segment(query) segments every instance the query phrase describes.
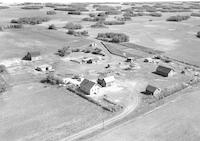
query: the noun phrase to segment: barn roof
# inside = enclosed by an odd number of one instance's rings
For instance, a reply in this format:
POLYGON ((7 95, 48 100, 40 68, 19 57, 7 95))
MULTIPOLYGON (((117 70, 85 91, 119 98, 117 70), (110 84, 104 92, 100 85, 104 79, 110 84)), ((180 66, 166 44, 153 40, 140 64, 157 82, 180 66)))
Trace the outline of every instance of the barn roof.
POLYGON ((84 89, 90 90, 95 84, 95 82, 93 82, 87 79, 85 79, 81 82, 80 87, 80 88, 84 87, 84 89))
POLYGON ((158 88, 154 86, 150 85, 149 84, 146 88, 146 91, 154 93, 158 88))
POLYGON ((160 74, 160 75, 169 76, 167 75, 171 72, 170 71, 174 70, 172 69, 171 68, 159 65, 156 70, 156 72, 160 74))
POLYGON ((40 52, 38 51, 29 51, 31 52, 27 52, 31 54, 31 57, 35 57, 40 56, 40 52))

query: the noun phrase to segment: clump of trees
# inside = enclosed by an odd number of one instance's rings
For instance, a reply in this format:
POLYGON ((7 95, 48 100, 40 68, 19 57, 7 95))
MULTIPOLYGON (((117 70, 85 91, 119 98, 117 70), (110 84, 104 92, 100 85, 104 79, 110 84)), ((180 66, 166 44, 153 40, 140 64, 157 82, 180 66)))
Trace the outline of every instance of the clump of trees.
POLYGON ((88 17, 81 19, 84 21, 89 21, 93 22, 104 21, 107 19, 104 17, 98 16, 100 17, 88 17))
POLYGON ((200 13, 191 13, 191 16, 198 17, 200 17, 200 13))
POLYGON ((48 29, 52 30, 56 30, 57 29, 55 25, 54 24, 50 24, 52 25, 49 25, 48 29))
POLYGON ((191 17, 187 15, 175 15, 177 16, 172 16, 168 18, 167 17, 167 21, 173 21, 178 22, 189 19, 191 17))
POLYGON ((104 21, 104 24, 107 25, 122 25, 126 23, 123 21, 104 21))
POLYGON ((0 65, 0 73, 6 73, 7 71, 6 66, 4 65, 0 65))
POLYGON ((62 57, 63 57, 70 54, 71 53, 71 49, 70 46, 66 46, 68 47, 63 47, 62 49, 58 49, 57 53, 56 54, 62 57))
POLYGON ((104 5, 100 5, 96 4, 98 5, 93 5, 93 8, 96 8, 96 11, 105 11, 116 10, 116 8, 112 6, 104 5))
POLYGON ((49 21, 49 18, 47 17, 25 17, 17 19, 13 19, 12 18, 11 23, 24 24, 32 24, 30 25, 41 24, 42 22, 46 22, 49 21))
POLYGON ((107 28, 107 26, 104 26, 106 25, 102 22, 98 22, 90 26, 93 28, 107 28))
POLYGON ((110 11, 106 11, 105 14, 108 15, 117 15, 121 14, 121 11, 117 10, 108 10, 110 11))
POLYGON ((116 33, 111 32, 107 33, 100 33, 97 35, 97 39, 109 42, 119 43, 122 42, 128 42, 129 41, 129 37, 123 33, 116 33))
POLYGON ((33 10, 42 9, 43 7, 44 6, 33 5, 31 6, 25 6, 20 8, 22 9, 33 10))
POLYGON ((48 74, 46 78, 41 80, 41 83, 48 83, 52 85, 56 85, 63 84, 63 82, 62 78, 57 75, 56 75, 52 73, 48 74))
POLYGON ((69 11, 68 14, 73 15, 81 15, 81 12, 79 11, 69 11))
POLYGON ((49 11, 48 10, 46 14, 49 15, 55 15, 57 13, 53 10, 49 11))
POLYGON ((157 17, 161 17, 163 15, 160 13, 154 12, 150 12, 152 13, 149 13, 149 16, 157 17))
POLYGON ((196 35, 199 39, 200 37, 200 31, 196 33, 198 34, 196 35))
POLYGON ((6 6, 0 6, 0 9, 8 9, 10 7, 6 6))
POLYGON ((89 36, 88 31, 84 30, 85 31, 76 31, 69 29, 71 30, 68 30, 67 34, 77 36, 81 37, 79 36, 89 36))
POLYGON ((77 24, 70 22, 68 23, 63 27, 70 30, 76 30, 84 28, 79 24, 77 24))

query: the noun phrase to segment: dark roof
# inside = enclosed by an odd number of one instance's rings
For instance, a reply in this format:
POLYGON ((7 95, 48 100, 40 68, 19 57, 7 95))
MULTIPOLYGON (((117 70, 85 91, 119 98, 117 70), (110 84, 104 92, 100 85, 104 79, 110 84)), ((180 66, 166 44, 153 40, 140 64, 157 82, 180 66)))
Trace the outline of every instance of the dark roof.
POLYGON ((167 75, 171 72, 170 71, 174 70, 173 69, 163 66, 159 65, 156 70, 156 74, 157 73, 164 76, 169 76, 167 75))
POLYGON ((149 84, 146 88, 146 91, 149 92, 154 93, 158 88, 154 86, 150 85, 149 84))
POLYGON ((95 82, 93 82, 87 79, 85 79, 81 82, 80 87, 81 88, 85 88, 83 89, 89 91, 95 84, 95 82))
POLYGON ((40 56, 40 52, 38 51, 30 51, 32 52, 27 52, 31 54, 31 57, 35 57, 40 56))

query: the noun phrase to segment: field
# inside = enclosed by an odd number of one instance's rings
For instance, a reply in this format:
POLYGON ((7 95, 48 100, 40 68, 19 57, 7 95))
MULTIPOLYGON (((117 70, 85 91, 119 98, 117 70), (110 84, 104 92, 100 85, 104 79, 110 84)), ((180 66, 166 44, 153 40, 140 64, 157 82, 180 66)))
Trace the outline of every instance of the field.
POLYGON ((192 93, 184 95, 166 105, 162 106, 154 111, 139 118, 126 123, 105 133, 101 134, 97 137, 87 140, 90 141, 92 140, 97 141, 102 141, 113 140, 120 141, 124 140, 129 141, 135 140, 152 141, 160 141, 160 140, 164 141, 177 140, 175 141, 189 140, 196 141, 200 139, 199 134, 200 127, 199 122, 199 114, 200 116, 199 109, 199 91, 197 91, 192 93))
MULTIPOLYGON (((195 80, 200 80, 200 72, 199 68, 191 65, 200 66, 199 56, 200 52, 199 45, 200 39, 195 36, 199 29, 199 17, 192 16, 188 20, 184 20, 180 22, 169 22, 165 20, 171 16, 178 15, 189 15, 193 12, 198 12, 198 7, 196 8, 193 3, 184 3, 183 6, 191 6, 190 12, 163 12, 161 17, 148 16, 149 12, 137 12, 145 9, 151 11, 152 6, 163 7, 168 10, 172 3, 162 5, 150 3, 146 5, 142 3, 128 4, 107 4, 102 7, 111 6, 122 6, 117 8, 122 13, 118 15, 105 15, 106 21, 110 21, 114 23, 124 14, 127 9, 133 7, 132 12, 145 15, 133 16, 122 25, 105 25, 109 28, 92 28, 91 25, 95 24, 95 21, 82 21, 83 18, 89 17, 89 14, 96 14, 103 11, 96 11, 93 4, 89 4, 86 8, 90 11, 81 11, 81 15, 69 15, 67 11, 61 11, 48 7, 44 7, 40 9, 22 9, 23 5, 13 5, 6 9, 1 9, 0 14, 0 24, 2 31, 0 31, 0 64, 6 67, 7 74, 0 73, 9 84, 9 88, 4 93, 0 94, 0 140, 4 141, 21 140, 39 140, 43 141, 67 139, 77 134, 81 131, 83 132, 98 125, 104 129, 104 122, 111 126, 120 121, 119 117, 123 117, 131 113, 135 116, 134 111, 143 104, 142 97, 147 85, 150 84, 164 91, 169 88, 173 88, 177 85, 183 84, 193 87, 189 84, 195 80), (75 84, 72 82, 65 83, 66 78, 72 80, 81 81, 85 78, 96 83, 98 78, 102 73, 114 76, 115 80, 108 87, 100 87, 100 92, 96 95, 87 95, 85 99, 77 95, 76 91, 69 91, 69 88, 80 88, 79 84, 75 84), (102 108, 104 106, 98 106, 87 100, 87 96, 95 101, 105 102, 105 99, 114 105, 120 105, 121 111, 114 110, 109 112, 102 108), (80 24, 84 28, 74 30, 77 32, 88 31, 88 36, 65 34, 69 31, 63 26, 71 22, 75 24, 80 24), (11 28, 2 28, 12 24, 11 20, 25 17, 30 19, 30 17, 35 18, 34 22, 24 22, 22 28, 15 29, 11 28), (160 65, 166 66, 173 69, 176 73, 171 77, 164 77, 155 73, 156 68, 160 65), (49 83, 50 70, 40 71, 35 69, 42 65, 48 65, 52 66, 54 75, 58 77, 54 81, 57 85, 51 85, 47 83, 41 83, 42 80, 49 83), (21 59, 30 51, 37 51, 41 54, 38 60, 26 61, 21 59), (106 32, 123 33, 126 35, 118 34, 113 37, 101 37, 106 38, 108 42, 97 39, 97 34, 106 32), (48 15, 46 11, 55 11, 55 15, 48 15), (47 28, 52 24, 56 27, 52 30, 47 28), (41 22, 38 17, 50 20, 41 22), (129 57, 134 60, 128 61, 129 57), (170 60, 162 59, 168 57, 170 60)), ((199 96, 196 96, 198 92, 183 95, 169 104, 163 106, 154 112, 141 117, 135 121, 123 125, 107 133, 100 134, 97 139, 92 138, 91 140, 142 140, 199 140, 198 131, 198 105, 199 96)), ((75 4, 70 6, 72 6, 81 8, 81 4, 75 4)), ((59 6, 58 3, 56 7, 66 8, 66 6, 59 6)), ((179 4, 174 4, 176 9, 179 4)), ((154 96, 150 96, 158 101, 154 96)))
POLYGON ((62 88, 58 88, 46 86, 42 85, 38 83, 32 83, 20 85, 13 87, 11 91, 4 93, 0 100, 0 115, 2 115, 0 119, 0 136, 1 140, 48 140, 50 139, 57 140, 64 137, 102 121, 102 119, 108 118, 111 115, 105 112, 101 112, 101 109, 94 105, 62 88))

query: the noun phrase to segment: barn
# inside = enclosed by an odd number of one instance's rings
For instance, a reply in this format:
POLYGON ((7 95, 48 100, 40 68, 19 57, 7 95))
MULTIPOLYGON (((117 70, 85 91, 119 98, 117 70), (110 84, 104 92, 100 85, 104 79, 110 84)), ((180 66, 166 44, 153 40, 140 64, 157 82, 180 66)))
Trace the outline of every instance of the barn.
POLYGON ((24 60, 30 61, 34 60, 38 60, 39 59, 41 54, 40 53, 39 51, 34 51, 30 52, 26 52, 28 53, 21 59, 24 60))
POLYGON ((113 82, 114 84, 115 78, 114 76, 106 76, 108 75, 101 74, 98 79, 97 82, 97 83, 103 87, 111 86, 112 84, 113 82))
POLYGON ((171 68, 159 65, 156 69, 156 72, 155 73, 165 77, 172 76, 174 75, 175 71, 171 68))
POLYGON ((100 89, 99 85, 98 85, 94 82, 91 81, 87 79, 84 79, 80 84, 80 90, 84 92, 85 94, 90 95, 94 95, 98 94, 100 89))
POLYGON ((148 85, 146 88, 146 94, 151 95, 158 95, 161 91, 161 89, 151 85, 148 85))

